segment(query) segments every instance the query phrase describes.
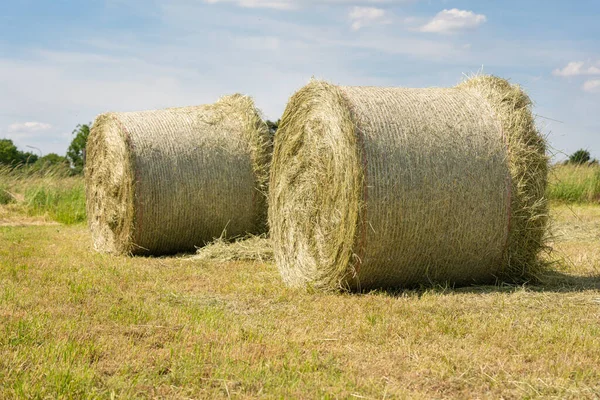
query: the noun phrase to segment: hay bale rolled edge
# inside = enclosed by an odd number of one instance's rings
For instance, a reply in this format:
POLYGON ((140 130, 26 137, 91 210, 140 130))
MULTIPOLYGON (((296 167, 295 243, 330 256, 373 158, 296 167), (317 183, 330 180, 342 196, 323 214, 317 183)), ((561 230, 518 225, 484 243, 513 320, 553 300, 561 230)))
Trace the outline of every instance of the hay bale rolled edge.
POLYGON ((117 254, 124 253, 132 253, 135 249, 134 243, 135 187, 135 169, 133 165, 135 159, 130 149, 131 144, 115 114, 102 114, 95 119, 86 146, 86 162, 84 171, 86 195, 86 207, 88 223, 92 236, 94 248, 98 251, 117 254))
MULTIPOLYGON (((269 218, 276 259, 284 280, 292 286, 310 285, 318 289, 327 290, 360 286, 356 279, 363 262, 361 257, 366 225, 368 181, 362 188, 365 177, 364 143, 360 143, 361 124, 348 101, 346 92, 353 88, 341 88, 321 82, 313 82, 293 95, 282 119, 276 142, 272 168, 269 218), (320 159, 318 147, 324 143, 310 139, 315 136, 305 132, 319 131, 326 140, 340 140, 333 137, 336 130, 343 138, 340 143, 329 146, 330 160, 320 159), (323 227, 322 221, 332 221, 332 228, 323 227), (328 194, 319 192, 324 187, 335 191, 328 194), (336 185, 336 181, 344 181, 344 185, 336 185), (332 201, 323 201, 322 197, 329 197, 332 201), (291 211, 285 207, 292 202, 291 211), (323 109, 315 111, 325 102, 323 109), (336 204, 335 198, 344 200, 336 204)), ((509 145, 516 141, 535 142, 525 153, 532 153, 539 166, 539 174, 530 174, 532 190, 525 196, 530 202, 523 208, 512 212, 517 220, 509 225, 504 223, 501 248, 504 252, 502 262, 493 261, 479 278, 501 275, 505 278, 529 277, 534 270, 536 256, 542 244, 545 228, 543 191, 538 191, 545 186, 544 166, 546 162, 545 147, 532 122, 515 129, 510 107, 515 108, 517 119, 532 120, 528 99, 524 93, 501 79, 492 77, 478 77, 479 85, 473 80, 458 86, 460 90, 468 86, 478 93, 479 109, 482 114, 503 114, 505 119, 493 120, 499 131, 510 130, 507 140, 509 145), (490 100, 486 107, 488 96, 505 99, 501 104, 490 100), (516 103, 505 101, 509 88, 516 103), (480 92, 474 87, 482 85, 490 90, 480 92), (526 224, 519 224, 519 214, 526 224), (537 232, 531 232, 532 224, 536 226, 537 232), (506 83, 498 88, 498 82, 506 83), (520 227, 526 225, 525 232, 520 227)), ((517 152, 512 152, 508 165, 504 165, 498 170, 507 176, 510 168, 511 182, 521 182, 522 174, 528 174, 526 164, 517 152)), ((499 213, 508 214, 508 208, 523 207, 523 202, 514 200, 524 196, 513 188, 516 193, 512 200, 504 195, 499 213)), ((426 270, 420 282, 432 279, 426 270)), ((459 108, 465 104, 454 104, 459 108)), ((498 181, 497 186, 506 184, 498 181)), ((444 278, 443 272, 437 278, 444 278)))
POLYGON ((89 224, 97 251, 119 254, 162 254, 190 250, 222 235, 225 228, 229 235, 260 234, 266 230, 266 198, 271 141, 268 129, 251 99, 245 95, 224 96, 216 104, 136 113, 108 113, 99 116, 93 126, 87 146, 86 191, 89 224), (203 204, 201 199, 210 199, 210 204, 203 204), (227 215, 214 215, 224 211, 227 215))
POLYGON ((501 279, 516 281, 535 280, 544 268, 538 257, 540 251, 545 247, 549 214, 546 192, 548 180, 549 161, 546 142, 536 127, 532 111, 532 102, 528 95, 517 85, 511 85, 507 80, 493 76, 475 76, 458 85, 456 88, 476 91, 489 102, 501 123, 507 141, 508 151, 508 163, 511 176, 511 217, 508 244, 504 257, 503 267, 499 274, 501 279))
POLYGON ((313 81, 292 96, 280 121, 274 145, 269 196, 269 227, 276 263, 284 281, 291 286, 313 285, 318 289, 339 288, 356 261, 354 257, 354 239, 357 235, 360 212, 363 206, 362 201, 363 173, 358 138, 355 133, 351 114, 340 91, 324 82, 313 81), (318 130, 331 139, 329 149, 323 149, 316 143, 310 141, 316 135, 305 135, 304 129, 311 131, 318 130), (320 223, 321 214, 326 217, 338 213, 332 227, 320 223), (306 127, 302 124, 309 120, 313 112, 316 120, 306 127), (315 252, 325 259, 317 265, 315 252), (331 107, 320 110, 319 106, 322 102, 331 107), (329 197, 323 187, 335 192, 329 197), (332 155, 327 161, 321 157, 332 155), (345 205, 338 209, 338 202, 345 205))
POLYGON ((254 102, 251 97, 243 95, 238 94, 222 97, 213 107, 218 109, 220 105, 227 105, 229 108, 221 108, 222 118, 229 118, 239 110, 245 110, 239 114, 243 120, 243 132, 250 151, 251 164, 255 179, 255 199, 254 203, 255 208, 254 213, 255 219, 254 223, 255 229, 244 233, 249 235, 266 233, 268 229, 268 192, 271 160, 273 148, 273 142, 271 134, 260 110, 256 107, 254 102))

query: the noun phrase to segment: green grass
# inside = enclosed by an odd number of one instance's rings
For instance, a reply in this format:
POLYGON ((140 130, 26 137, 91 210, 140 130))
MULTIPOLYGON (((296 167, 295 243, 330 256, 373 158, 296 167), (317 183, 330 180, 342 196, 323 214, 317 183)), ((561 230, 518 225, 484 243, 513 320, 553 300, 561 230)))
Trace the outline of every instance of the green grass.
POLYGON ((600 166, 596 165, 588 166, 562 165, 558 165, 552 168, 550 175, 550 181, 548 189, 548 199, 566 203, 600 203, 600 166))
POLYGON ((67 168, 58 166, 58 168, 51 168, 42 170, 25 167, 10 169, 6 167, 0 167, 0 204, 14 203, 14 208, 24 211, 28 216, 45 216, 57 222, 65 224, 71 224, 83 222, 86 218, 85 203, 85 190, 82 176, 70 176, 67 168))
POLYGON ((25 204, 28 214, 33 215, 42 215, 46 214, 52 219, 58 222, 66 224, 71 224, 85 221, 86 217, 85 200, 85 195, 83 182, 75 182, 71 185, 66 187, 59 187, 51 185, 44 185, 34 186, 27 189, 24 196, 25 204))

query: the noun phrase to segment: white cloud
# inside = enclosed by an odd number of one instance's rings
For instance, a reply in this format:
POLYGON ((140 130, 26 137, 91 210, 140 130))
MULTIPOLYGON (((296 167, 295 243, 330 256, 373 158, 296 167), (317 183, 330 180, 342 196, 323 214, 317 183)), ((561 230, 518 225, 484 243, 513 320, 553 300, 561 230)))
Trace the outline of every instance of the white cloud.
POLYGON ((419 29, 422 32, 449 34, 464 30, 473 29, 486 22, 488 18, 484 15, 475 13, 471 11, 452 9, 449 10, 445 9, 437 14, 433 19, 419 29))
POLYGON ((390 22, 386 18, 386 14, 385 10, 379 8, 369 7, 360 7, 356 6, 350 10, 349 17, 352 23, 352 29, 355 30, 359 30, 359 29, 377 24, 385 24, 390 22))
POLYGON ((15 123, 11 124, 8 128, 8 133, 29 133, 45 131, 51 129, 52 125, 46 123, 36 122, 25 122, 23 123, 15 123))
POLYGON ((600 75, 600 62, 595 64, 587 64, 584 62, 570 62, 563 68, 554 70, 553 73, 555 76, 570 77, 574 76, 591 75, 600 75))
POLYGON ((600 80, 596 79, 598 80, 590 80, 585 82, 583 86, 583 90, 587 92, 594 93, 600 93, 600 80))

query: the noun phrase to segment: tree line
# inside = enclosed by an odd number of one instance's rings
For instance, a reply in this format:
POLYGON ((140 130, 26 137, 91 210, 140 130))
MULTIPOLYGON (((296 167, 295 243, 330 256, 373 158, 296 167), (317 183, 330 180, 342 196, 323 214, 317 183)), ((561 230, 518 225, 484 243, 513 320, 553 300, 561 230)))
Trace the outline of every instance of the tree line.
POLYGON ((43 169, 55 166, 63 166, 68 169, 73 174, 79 174, 83 173, 85 148, 90 130, 90 124, 79 124, 72 133, 74 136, 64 157, 55 153, 50 153, 42 156, 28 151, 23 151, 19 150, 11 139, 0 139, 0 166, 3 165, 16 167, 25 165, 35 169, 43 169))

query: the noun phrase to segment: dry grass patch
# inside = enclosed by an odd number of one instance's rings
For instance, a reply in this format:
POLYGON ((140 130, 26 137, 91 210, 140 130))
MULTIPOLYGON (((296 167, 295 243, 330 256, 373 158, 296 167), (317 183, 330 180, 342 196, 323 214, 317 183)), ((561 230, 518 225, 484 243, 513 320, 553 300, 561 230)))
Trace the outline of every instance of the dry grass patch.
POLYGON ((7 226, 16 226, 59 225, 59 223, 50 219, 47 215, 37 216, 29 216, 23 207, 15 204, 10 204, 8 205, 0 205, 0 227, 7 226))
POLYGON ((254 236, 253 235, 241 238, 232 242, 227 241, 222 238, 217 239, 205 246, 198 249, 195 260, 207 260, 224 262, 235 261, 252 261, 269 262, 273 261, 273 251, 271 241, 266 235, 254 236))
POLYGON ((552 228, 553 243, 550 244, 556 249, 553 255, 554 259, 558 262, 557 266, 564 271, 574 270, 583 275, 592 276, 600 276, 600 206, 588 205, 571 206, 555 206, 553 216, 554 216, 552 228))

